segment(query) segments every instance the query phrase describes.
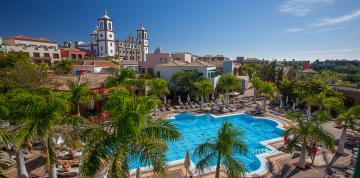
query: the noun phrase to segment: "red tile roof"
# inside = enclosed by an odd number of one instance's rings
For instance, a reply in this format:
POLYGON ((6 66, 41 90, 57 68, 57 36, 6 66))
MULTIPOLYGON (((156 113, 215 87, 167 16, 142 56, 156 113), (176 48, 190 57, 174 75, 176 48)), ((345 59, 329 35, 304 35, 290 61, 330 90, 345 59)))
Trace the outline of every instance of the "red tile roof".
POLYGON ((11 38, 21 40, 32 41, 41 42, 56 43, 56 42, 51 41, 48 39, 43 37, 37 38, 32 38, 22 35, 18 35, 10 37, 11 38))

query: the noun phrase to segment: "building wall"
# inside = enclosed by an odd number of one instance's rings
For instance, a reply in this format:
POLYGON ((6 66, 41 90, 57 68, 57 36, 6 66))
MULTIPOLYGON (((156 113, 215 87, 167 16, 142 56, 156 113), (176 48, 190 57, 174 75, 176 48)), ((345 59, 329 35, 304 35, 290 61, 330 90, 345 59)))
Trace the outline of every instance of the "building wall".
POLYGON ((86 57, 86 53, 85 51, 81 51, 76 49, 63 49, 59 50, 61 51, 61 58, 63 59, 67 58, 75 60, 79 60, 84 59, 85 55, 86 57))
POLYGON ((208 73, 209 70, 213 70, 217 69, 215 67, 199 66, 156 66, 154 71, 155 71, 154 73, 156 77, 159 77, 167 81, 168 82, 170 82, 171 79, 173 74, 185 70, 189 70, 196 71, 202 75, 203 77, 207 79, 208 77, 207 73, 208 73))
POLYGON ((139 66, 142 73, 154 74, 155 76, 154 72, 153 72, 156 65, 162 64, 166 63, 170 61, 177 60, 189 63, 191 63, 192 59, 192 55, 189 53, 155 53, 151 54, 147 54, 146 57, 146 61, 144 62, 139 62, 139 66))
POLYGON ((178 60, 183 61, 189 63, 191 63, 192 59, 192 55, 189 53, 172 53, 171 55, 173 59, 174 60, 178 60))
POLYGON ((166 63, 172 60, 171 55, 168 53, 160 53, 158 54, 147 54, 146 61, 144 62, 139 62, 139 66, 142 73, 154 74, 154 70, 155 66, 161 64, 166 63))
POLYGON ((28 53, 29 57, 33 58, 49 58, 53 64, 54 61, 60 61, 60 51, 57 43, 45 42, 30 41, 24 40, 20 40, 9 38, 10 39, 5 39, 6 48, 7 52, 15 51, 16 52, 23 52, 28 53))
POLYGON ((0 52, 5 52, 5 44, 3 43, 4 41, 3 42, 3 38, 4 37, 0 36, 0 52))

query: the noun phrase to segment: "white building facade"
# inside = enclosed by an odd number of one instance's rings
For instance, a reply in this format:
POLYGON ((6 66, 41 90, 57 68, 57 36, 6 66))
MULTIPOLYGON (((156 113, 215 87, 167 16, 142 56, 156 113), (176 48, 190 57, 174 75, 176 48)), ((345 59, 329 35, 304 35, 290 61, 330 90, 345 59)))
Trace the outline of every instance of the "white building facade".
POLYGON ((45 62, 50 63, 58 62, 61 60, 60 55, 60 50, 59 50, 57 42, 51 41, 46 38, 30 38, 22 35, 18 35, 16 36, 8 37, 4 39, 5 48, 6 52, 23 52, 27 54, 35 63, 45 62))
POLYGON ((197 72, 201 77, 210 81, 215 89, 221 74, 221 71, 216 69, 216 67, 210 64, 206 63, 202 61, 195 60, 190 63, 187 63, 182 61, 178 61, 174 60, 164 64, 162 64, 155 66, 155 70, 154 72, 156 77, 162 78, 168 82, 170 82, 172 77, 175 73, 188 70, 197 72))

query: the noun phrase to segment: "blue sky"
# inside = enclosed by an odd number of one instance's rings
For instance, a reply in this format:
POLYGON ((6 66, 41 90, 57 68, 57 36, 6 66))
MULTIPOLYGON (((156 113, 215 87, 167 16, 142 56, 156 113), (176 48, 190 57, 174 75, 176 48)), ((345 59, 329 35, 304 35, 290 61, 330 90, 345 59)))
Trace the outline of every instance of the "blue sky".
POLYGON ((213 54, 211 55, 222 54, 229 57, 244 56, 271 59, 305 59, 309 60, 335 58, 360 59, 360 0, 135 0, 10 0, 1 2, 0 21, 0 35, 11 35, 22 34, 32 37, 46 37, 61 43, 65 40, 72 40, 87 41, 96 24, 96 20, 103 14, 104 9, 108 10, 110 18, 114 19, 114 27, 117 39, 125 39, 130 33, 134 33, 140 24, 144 24, 149 33, 151 52, 159 45, 166 51, 188 51, 198 55, 213 54))

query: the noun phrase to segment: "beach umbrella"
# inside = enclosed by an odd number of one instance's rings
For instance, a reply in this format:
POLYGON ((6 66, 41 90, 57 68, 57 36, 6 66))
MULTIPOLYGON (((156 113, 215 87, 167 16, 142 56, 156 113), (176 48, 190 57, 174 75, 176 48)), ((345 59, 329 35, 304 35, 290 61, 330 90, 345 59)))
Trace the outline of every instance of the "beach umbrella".
POLYGON ((211 93, 211 100, 215 101, 215 98, 214 93, 211 93))
POLYGON ((164 96, 163 100, 163 104, 166 105, 167 101, 166 96, 164 96))
POLYGON ((189 93, 187 96, 187 101, 189 104, 191 99, 189 93))
POLYGON ((199 96, 197 94, 195 97, 195 101, 198 102, 199 100, 199 96))
POLYGON ((189 171, 190 165, 190 154, 188 150, 187 149, 186 154, 184 164, 186 171, 186 178, 187 176, 189 171))
POLYGON ((308 106, 306 113, 307 117, 310 117, 311 115, 311 106, 308 106))
POLYGON ((292 106, 292 110, 294 111, 296 107, 296 102, 294 102, 292 106))
POLYGON ((182 104, 181 100, 181 96, 179 94, 178 97, 178 102, 180 106, 182 104))
POLYGON ((136 169, 136 178, 141 178, 141 171, 139 167, 136 169))

